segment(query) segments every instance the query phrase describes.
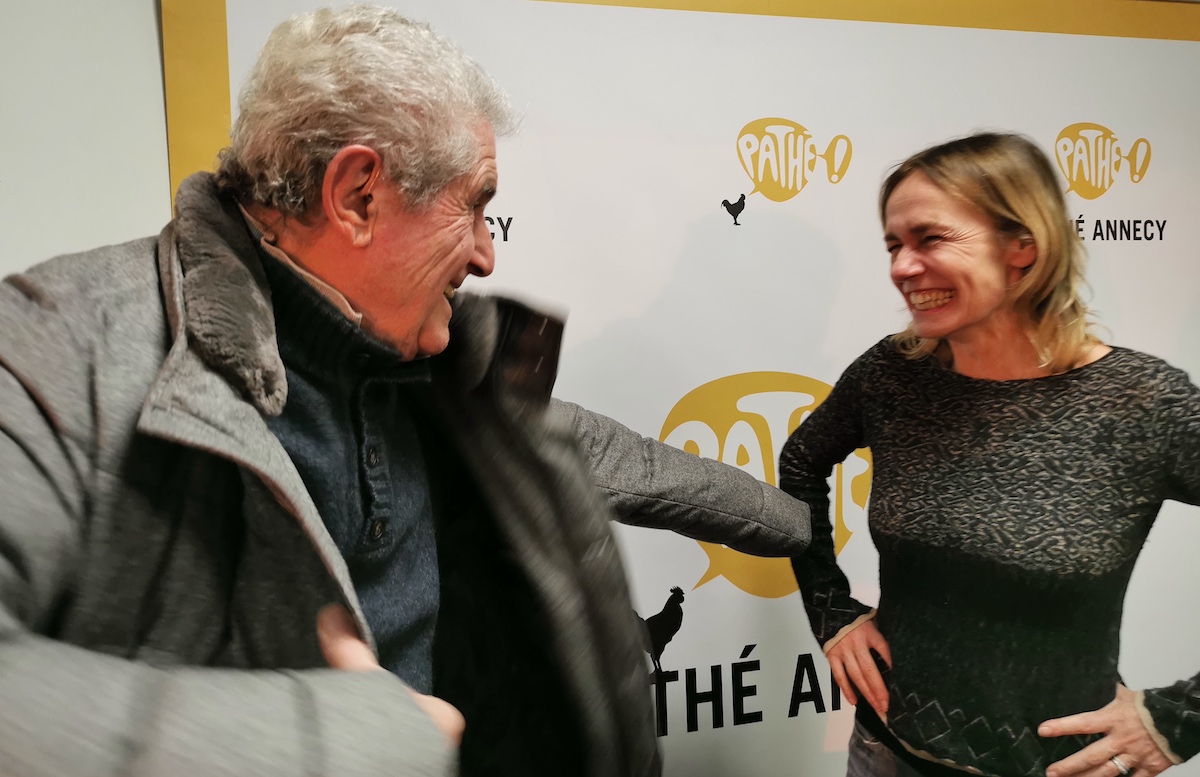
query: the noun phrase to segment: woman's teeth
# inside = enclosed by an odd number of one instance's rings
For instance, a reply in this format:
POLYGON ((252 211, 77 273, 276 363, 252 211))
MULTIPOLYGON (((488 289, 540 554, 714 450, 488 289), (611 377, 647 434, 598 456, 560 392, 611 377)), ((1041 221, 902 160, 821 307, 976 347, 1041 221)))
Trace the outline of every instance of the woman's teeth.
POLYGON ((922 311, 929 310, 943 305, 952 299, 955 295, 953 291, 946 291, 938 290, 936 291, 921 291, 909 293, 908 297, 911 305, 915 310, 922 311))

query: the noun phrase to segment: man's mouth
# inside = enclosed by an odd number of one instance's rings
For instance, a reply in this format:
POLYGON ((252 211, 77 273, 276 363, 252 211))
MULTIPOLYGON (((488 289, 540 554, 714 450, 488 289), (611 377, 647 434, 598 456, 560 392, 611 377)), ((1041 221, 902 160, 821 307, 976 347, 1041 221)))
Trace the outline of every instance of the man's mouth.
POLYGON ((919 311, 925 311, 940 307, 948 302, 955 297, 955 292, 946 290, 927 290, 923 291, 910 292, 907 296, 910 304, 913 309, 919 311))

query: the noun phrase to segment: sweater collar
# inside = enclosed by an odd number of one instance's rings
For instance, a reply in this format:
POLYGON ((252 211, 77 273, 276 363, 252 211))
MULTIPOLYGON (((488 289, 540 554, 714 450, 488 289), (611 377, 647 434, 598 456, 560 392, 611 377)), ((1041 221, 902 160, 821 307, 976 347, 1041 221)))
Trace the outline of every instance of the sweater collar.
POLYGON ((429 359, 405 361, 398 351, 371 336, 344 315, 336 305, 291 266, 275 258, 271 252, 264 251, 260 258, 271 290, 279 350, 285 365, 324 380, 337 380, 344 376, 389 378, 398 380, 429 381, 429 359))
POLYGON ((277 235, 256 219, 239 203, 239 208, 250 232, 261 251, 293 271, 313 287, 341 313, 357 325, 361 326, 362 314, 355 309, 341 292, 303 267, 277 245, 277 235))

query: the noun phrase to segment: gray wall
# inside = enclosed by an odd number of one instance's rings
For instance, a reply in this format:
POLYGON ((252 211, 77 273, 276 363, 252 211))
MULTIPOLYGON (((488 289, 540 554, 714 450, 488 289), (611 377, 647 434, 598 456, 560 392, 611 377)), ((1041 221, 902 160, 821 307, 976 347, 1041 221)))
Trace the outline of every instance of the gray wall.
POLYGON ((4 2, 0 28, 0 275, 5 275, 54 255, 156 233, 171 216, 163 91, 156 0, 38 0, 34 2, 4 2))

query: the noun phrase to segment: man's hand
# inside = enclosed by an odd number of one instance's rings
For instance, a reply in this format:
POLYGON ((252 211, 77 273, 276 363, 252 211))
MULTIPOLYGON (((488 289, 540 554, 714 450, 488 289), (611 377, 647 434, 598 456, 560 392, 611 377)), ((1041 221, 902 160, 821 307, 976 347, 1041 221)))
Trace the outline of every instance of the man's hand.
MULTIPOLYGON (((353 671, 383 671, 370 647, 361 639, 350 613, 341 605, 331 603, 318 612, 317 629, 322 652, 331 668, 353 671)), ((431 718, 437 727, 455 747, 460 746, 465 725, 464 717, 454 706, 435 696, 420 694, 410 690, 419 708, 431 718)))
POLYGON ((858 701, 854 688, 859 689, 867 702, 886 723, 889 698, 886 687, 872 654, 873 649, 890 668, 892 662, 889 646, 872 620, 866 620, 848 633, 826 654, 835 680, 839 686, 843 695, 850 704, 857 705, 858 701))
POLYGON ((1046 777, 1120 777, 1121 772, 1113 759, 1114 755, 1129 771, 1130 777, 1151 777, 1174 765, 1160 749, 1143 724, 1135 704, 1135 693, 1119 683, 1115 700, 1098 710, 1046 721, 1039 726, 1038 734, 1044 738, 1076 734, 1104 734, 1103 738, 1091 744, 1074 754, 1047 767, 1046 777))

